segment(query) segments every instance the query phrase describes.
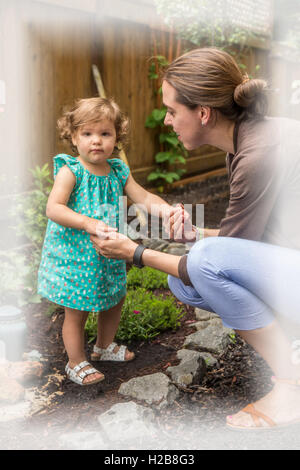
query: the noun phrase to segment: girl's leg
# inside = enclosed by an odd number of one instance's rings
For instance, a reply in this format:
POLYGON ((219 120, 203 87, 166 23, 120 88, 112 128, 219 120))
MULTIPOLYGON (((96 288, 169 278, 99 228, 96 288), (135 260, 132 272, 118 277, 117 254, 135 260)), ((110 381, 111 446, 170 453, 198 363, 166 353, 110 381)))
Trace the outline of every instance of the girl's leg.
MULTIPOLYGON (((84 327, 88 316, 88 312, 78 310, 65 307, 65 317, 63 326, 62 331, 63 339, 66 351, 68 355, 70 368, 74 368, 78 364, 86 359, 84 348, 84 327)), ((98 373, 88 375, 83 381, 85 383, 96 380, 104 376, 99 371, 98 373)), ((86 366, 83 370, 90 368, 90 366, 86 366)))
MULTIPOLYGON (((225 325, 235 329, 266 361, 279 378, 300 379, 300 366, 292 363, 290 344, 273 315, 275 310, 300 324, 298 309, 300 298, 299 282, 300 278, 300 252, 252 241, 227 238, 211 238, 198 243, 192 249, 187 264, 189 275, 197 294, 222 318, 225 325)), ((255 403, 255 408, 267 415, 279 424, 288 422, 300 418, 300 388, 277 382, 272 391, 267 396, 255 403)), ((230 423, 236 425, 254 426, 250 415, 241 412, 230 418, 230 423)))
MULTIPOLYGON (((97 335, 96 346, 102 349, 106 349, 114 340, 120 321, 122 308, 124 303, 125 296, 118 304, 106 311, 99 313, 98 318, 98 330, 97 335)), ((126 348, 125 356, 125 360, 130 360, 134 358, 134 353, 127 350, 126 348)), ((119 351, 119 346, 116 346, 113 351, 115 353, 119 351)), ((95 353, 93 353, 93 356, 100 356, 95 353)))

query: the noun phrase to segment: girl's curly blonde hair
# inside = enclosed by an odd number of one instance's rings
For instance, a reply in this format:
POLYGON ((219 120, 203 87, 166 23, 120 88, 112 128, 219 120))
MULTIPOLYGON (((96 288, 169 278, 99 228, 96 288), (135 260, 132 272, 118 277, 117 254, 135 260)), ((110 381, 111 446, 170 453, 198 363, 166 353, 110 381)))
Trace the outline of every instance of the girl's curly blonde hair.
POLYGON ((57 122, 60 138, 67 141, 71 146, 72 150, 76 152, 77 148, 72 144, 72 138, 77 132, 80 127, 89 123, 93 123, 98 122, 104 119, 108 119, 114 124, 116 132, 116 144, 126 145, 128 139, 129 125, 129 120, 125 114, 120 109, 113 99, 96 97, 94 98, 80 99, 75 102, 75 106, 71 109, 64 112, 62 116, 57 122))

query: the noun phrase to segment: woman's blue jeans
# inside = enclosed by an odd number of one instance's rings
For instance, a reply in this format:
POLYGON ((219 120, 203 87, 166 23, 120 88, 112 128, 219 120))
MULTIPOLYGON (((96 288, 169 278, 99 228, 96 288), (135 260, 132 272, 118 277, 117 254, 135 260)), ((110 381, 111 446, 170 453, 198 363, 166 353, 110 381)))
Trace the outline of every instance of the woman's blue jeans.
POLYGON ((224 325, 237 330, 251 330, 265 327, 273 321, 275 312, 286 317, 296 323, 300 324, 300 251, 254 241, 225 237, 210 237, 196 243, 188 254, 187 268, 193 287, 185 286, 181 280, 172 276, 168 278, 170 288, 173 293, 180 301, 199 308, 217 313, 222 319, 224 325))

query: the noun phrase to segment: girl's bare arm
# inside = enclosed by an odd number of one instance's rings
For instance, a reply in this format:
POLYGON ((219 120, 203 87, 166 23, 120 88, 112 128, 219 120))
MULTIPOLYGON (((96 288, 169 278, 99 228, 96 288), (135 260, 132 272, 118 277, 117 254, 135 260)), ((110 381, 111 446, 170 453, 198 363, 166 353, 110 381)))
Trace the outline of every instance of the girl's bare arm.
POLYGON ((170 205, 160 197, 157 195, 153 194, 145 189, 135 181, 132 175, 130 174, 127 180, 125 187, 125 192, 132 202, 137 204, 141 204, 145 206, 147 210, 147 212, 159 217, 162 217, 172 209, 170 205))
MULTIPOLYGON (((133 256, 138 244, 124 235, 117 233, 109 233, 109 239, 105 240, 101 240, 95 236, 90 237, 95 248, 99 250, 103 256, 115 259, 123 259, 129 262, 133 262, 133 256)), ((174 255, 160 252, 149 249, 146 249, 142 255, 142 261, 144 265, 160 270, 175 277, 179 277, 178 267, 181 256, 174 255)))

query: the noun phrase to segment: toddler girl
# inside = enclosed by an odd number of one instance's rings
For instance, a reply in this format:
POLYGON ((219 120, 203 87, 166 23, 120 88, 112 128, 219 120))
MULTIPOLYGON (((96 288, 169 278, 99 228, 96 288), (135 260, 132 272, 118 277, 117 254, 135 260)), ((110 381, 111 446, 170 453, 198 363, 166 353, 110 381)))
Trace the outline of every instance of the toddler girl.
POLYGON ((124 346, 119 346, 113 342, 119 323, 126 292, 126 266, 124 261, 102 257, 95 250, 90 240, 90 235, 111 230, 111 226, 118 230, 120 217, 119 208, 119 197, 125 192, 134 203, 143 203, 150 213, 152 204, 156 206, 156 215, 162 216, 172 208, 159 197, 148 192, 135 182, 127 165, 118 158, 112 158, 118 144, 124 143, 128 130, 128 120, 113 100, 100 98, 90 98, 77 101, 73 109, 65 113, 58 123, 61 138, 68 140, 78 155, 77 157, 61 154, 54 157, 54 184, 48 200, 46 213, 49 220, 45 237, 38 279, 38 292, 49 300, 65 307, 65 317, 62 331, 64 344, 69 360, 65 370, 69 379, 80 385, 88 385, 97 383, 104 379, 104 375, 91 366, 86 359, 84 348, 84 328, 89 312, 101 312, 98 316, 98 334, 92 357, 93 361, 111 360, 116 361, 131 361, 135 355, 124 346))

